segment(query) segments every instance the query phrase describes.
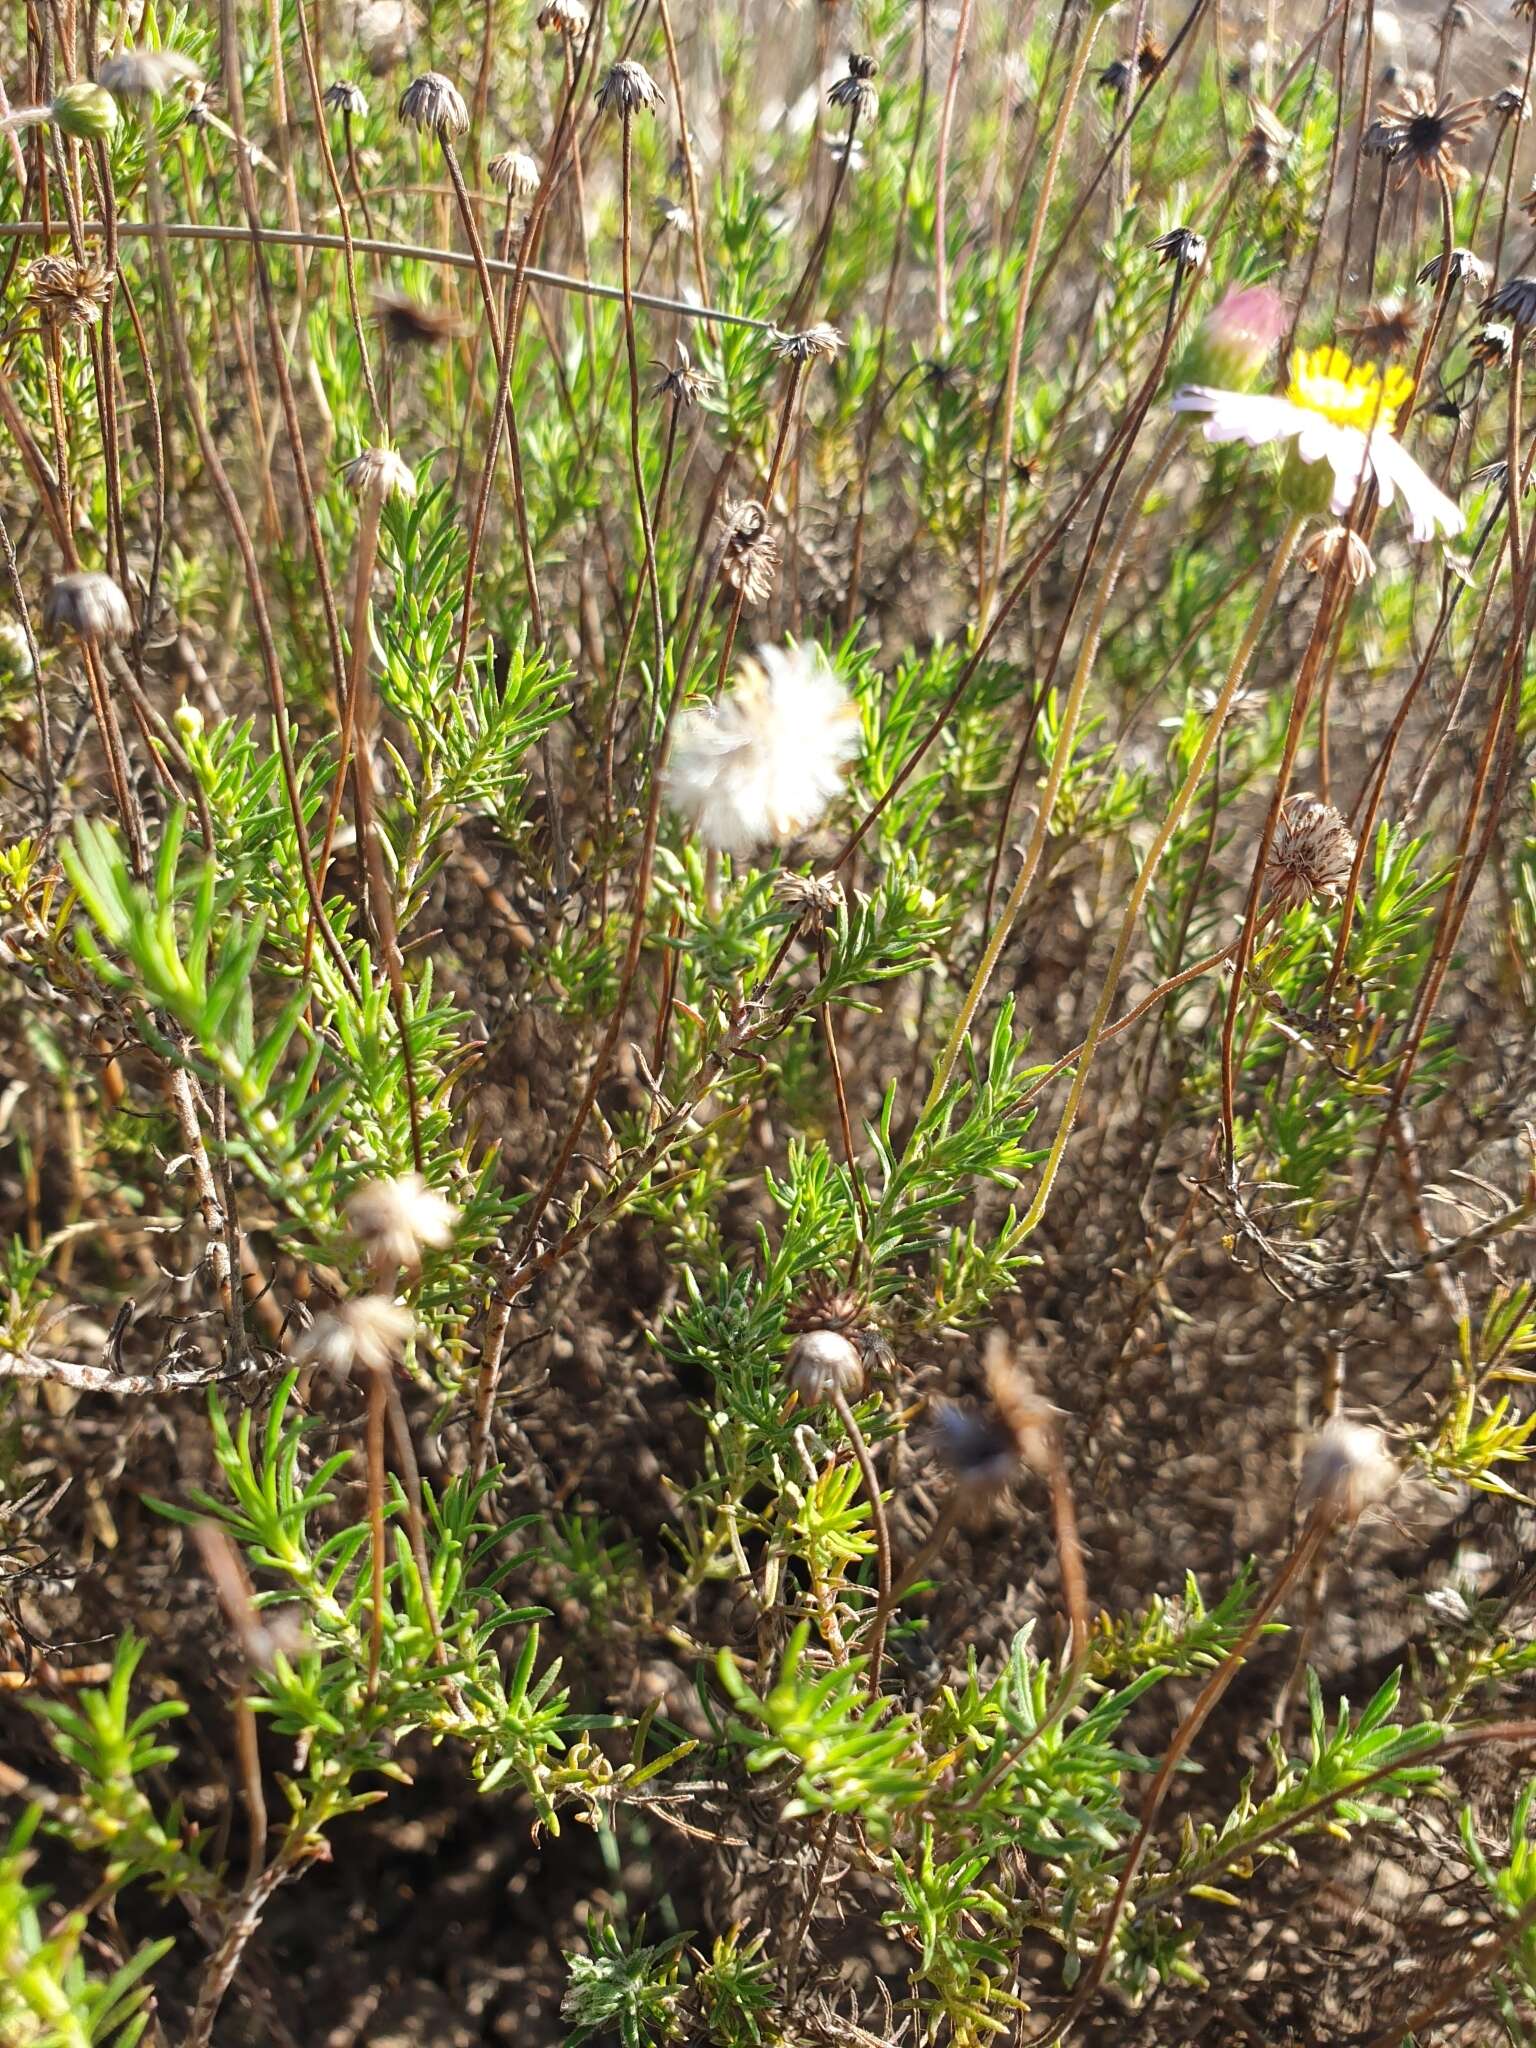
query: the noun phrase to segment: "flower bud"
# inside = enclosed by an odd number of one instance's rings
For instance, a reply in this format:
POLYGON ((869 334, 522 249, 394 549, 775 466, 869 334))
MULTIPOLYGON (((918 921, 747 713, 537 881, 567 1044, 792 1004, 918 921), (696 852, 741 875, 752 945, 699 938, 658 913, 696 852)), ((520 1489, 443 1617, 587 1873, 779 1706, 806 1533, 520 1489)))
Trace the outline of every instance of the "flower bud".
POLYGON ((53 98, 50 111, 53 122, 63 133, 78 140, 109 142, 116 129, 119 117, 117 105, 111 93, 94 81, 84 80, 63 86, 53 98))
POLYGON ((1176 385, 1205 385, 1225 390, 1248 391, 1258 382, 1271 353, 1286 329, 1288 314, 1284 303, 1272 286, 1264 285, 1229 289, 1206 314, 1181 361, 1174 380, 1176 385))

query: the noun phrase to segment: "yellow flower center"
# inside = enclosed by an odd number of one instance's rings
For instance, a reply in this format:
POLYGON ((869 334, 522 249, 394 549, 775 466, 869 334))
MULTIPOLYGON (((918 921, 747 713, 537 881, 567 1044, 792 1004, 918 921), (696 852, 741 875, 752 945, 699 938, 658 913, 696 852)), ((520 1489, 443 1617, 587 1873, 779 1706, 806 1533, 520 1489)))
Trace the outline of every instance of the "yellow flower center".
POLYGON ((1294 351, 1286 397, 1294 404, 1321 414, 1334 422, 1366 432, 1377 426, 1392 433, 1399 410, 1413 394, 1413 380, 1394 365, 1383 374, 1375 364, 1353 365, 1348 355, 1337 347, 1327 345, 1311 350, 1294 351))

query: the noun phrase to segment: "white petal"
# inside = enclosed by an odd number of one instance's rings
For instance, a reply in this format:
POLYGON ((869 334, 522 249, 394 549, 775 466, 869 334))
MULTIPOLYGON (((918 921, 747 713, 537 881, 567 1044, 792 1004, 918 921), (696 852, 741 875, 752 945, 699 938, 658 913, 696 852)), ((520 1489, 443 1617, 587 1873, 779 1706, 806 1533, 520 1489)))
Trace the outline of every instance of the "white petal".
POLYGON ((1256 447, 1298 432, 1318 416, 1273 395, 1233 392, 1193 385, 1178 392, 1171 402, 1173 411, 1207 414, 1204 430, 1206 440, 1218 444, 1240 440, 1256 447))
POLYGON ((1371 459, 1384 505, 1391 503, 1394 485, 1400 491, 1414 541, 1432 541, 1438 528, 1449 536, 1462 532, 1466 521, 1459 506, 1439 489, 1398 440, 1378 430, 1371 437, 1371 459))

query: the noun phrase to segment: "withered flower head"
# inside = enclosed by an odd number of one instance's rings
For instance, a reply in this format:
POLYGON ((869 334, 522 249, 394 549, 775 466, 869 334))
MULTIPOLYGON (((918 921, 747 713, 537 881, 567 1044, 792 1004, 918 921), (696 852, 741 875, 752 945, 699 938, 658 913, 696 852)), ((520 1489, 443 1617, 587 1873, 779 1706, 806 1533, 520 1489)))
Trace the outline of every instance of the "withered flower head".
POLYGON ((101 572, 84 571, 57 578, 43 602, 43 623, 46 634, 53 639, 72 639, 89 645, 127 641, 134 627, 128 601, 116 581, 101 572))
POLYGON ((840 333, 828 324, 822 323, 797 333, 775 333, 772 343, 775 354, 783 361, 804 363, 821 358, 835 357, 844 345, 840 333))
POLYGON ((415 1172, 392 1178, 371 1179, 358 1187, 345 1205, 350 1229, 365 1248, 376 1271, 386 1278, 399 1269, 414 1275, 420 1268, 423 1251, 444 1249, 451 1243, 459 1212, 458 1207, 415 1172))
POLYGON ((112 271, 100 263, 78 264, 71 259, 49 255, 35 260, 28 272, 28 299, 42 321, 52 326, 89 325, 98 322, 111 291, 112 271))
POLYGON ((1333 525, 1316 534, 1301 551, 1299 561, 1304 570, 1313 575, 1339 571, 1352 587, 1359 588, 1375 571, 1375 562, 1367 545, 1359 534, 1341 525, 1333 525))
POLYGON ((1268 106, 1254 97, 1250 102, 1252 124, 1244 140, 1242 161, 1249 173, 1264 185, 1274 185, 1295 138, 1268 106))
POLYGON ((342 475, 347 488, 359 498, 376 494, 381 501, 395 495, 411 501, 416 496, 417 484, 414 472, 396 451, 387 447, 372 447, 364 450, 343 467, 342 475))
POLYGON ((1417 313, 1396 296, 1383 299, 1369 306, 1353 321, 1341 323, 1338 330, 1340 336, 1355 343, 1362 352, 1377 357, 1403 352, 1411 344, 1417 325, 1417 313))
POLYGON ((456 338, 464 332, 463 323, 454 315, 424 306, 404 294, 388 291, 377 291, 373 299, 373 316, 383 327, 390 343, 401 347, 430 345, 456 338))
POLYGON ((1366 127, 1360 146, 1362 157, 1390 160, 1396 156, 1401 145, 1401 131, 1397 123, 1375 119, 1366 127))
POLYGON ((521 148, 513 147, 492 158, 487 166, 487 173, 493 184, 513 198, 530 198, 537 192, 541 181, 540 165, 531 153, 521 148))
POLYGON ((1151 246, 1159 255, 1162 263, 1184 270, 1195 271, 1204 263, 1207 252, 1206 238, 1188 227, 1178 227, 1154 239, 1151 246))
POLYGON ((661 90, 645 66, 633 60, 620 60, 610 67, 594 96, 600 111, 628 115, 641 111, 657 111, 665 102, 661 90))
POLYGON ((1507 279, 1482 301, 1481 312, 1492 318, 1505 318, 1522 329, 1536 324, 1536 277, 1516 276, 1507 279))
POLYGON ((1440 95, 1431 87, 1408 86, 1397 104, 1381 103, 1377 112, 1397 140, 1391 159, 1402 168, 1403 178, 1414 172, 1426 177, 1443 177, 1455 168, 1455 157, 1482 117, 1483 103, 1478 101, 1456 102, 1440 95))
POLYGON ((340 113, 348 118, 361 119, 368 114, 368 102, 361 88, 351 80, 335 80, 324 90, 323 105, 331 111, 340 113))
POLYGON ((1096 82, 1100 91, 1113 96, 1121 94, 1131 82, 1132 68, 1128 60, 1119 57, 1099 71, 1096 82))
POLYGON ((1136 64, 1139 79, 1144 83, 1156 78, 1162 70, 1167 60, 1167 51, 1160 41, 1148 31, 1143 36, 1137 55, 1136 64))
POLYGON ((355 1369, 382 1373, 399 1361, 415 1330, 415 1320, 409 1309, 385 1296, 372 1294, 349 1299, 334 1310, 320 1315, 295 1343, 293 1356, 299 1364, 315 1364, 344 1377, 355 1369))
POLYGON ((441 138, 451 139, 466 132, 470 124, 468 107, 457 87, 443 74, 434 71, 421 74, 407 86, 399 101, 398 114, 401 120, 421 132, 429 132, 441 138))
POLYGON ((1437 253, 1417 272, 1417 282, 1438 287, 1441 281, 1442 267, 1448 270, 1450 283, 1483 287, 1491 276, 1491 266, 1469 249, 1458 247, 1452 249, 1447 257, 1444 252, 1437 253))
POLYGON ((680 199, 658 199, 656 203, 656 225, 665 233, 671 235, 687 235, 693 233, 693 216, 680 199))
POLYGON ((835 874, 816 876, 785 870, 775 880, 775 892, 779 899, 793 914, 799 931, 812 935, 822 932, 835 921, 844 906, 844 896, 835 874))
POLYGON ((179 82, 197 79, 201 76, 197 64, 182 52, 164 49, 126 49, 104 60, 98 71, 98 82, 117 98, 145 98, 158 97, 179 82))
POLYGON ((715 379, 695 366, 686 345, 679 341, 675 345, 676 362, 671 368, 659 362, 652 365, 662 373, 656 391, 658 397, 670 397, 682 408, 692 407, 713 388, 715 379))
POLYGON ((786 1360, 786 1377, 803 1406, 816 1406, 838 1394, 852 1402, 864 1392, 866 1374, 863 1354, 853 1335, 863 1318, 863 1303, 852 1293, 822 1283, 813 1285, 802 1300, 792 1307, 785 1321, 796 1336, 786 1360))
POLYGON ((1504 87, 1489 100, 1490 110, 1502 121, 1529 121, 1531 110, 1529 100, 1519 91, 1512 87, 1504 87))
POLYGON ((1498 368, 1507 367, 1513 350, 1514 330, 1509 324, 1498 322, 1486 322, 1474 332, 1467 345, 1472 360, 1487 367, 1498 368))
POLYGON ((775 584, 779 559, 779 544, 770 527, 767 509, 757 500, 729 501, 723 511, 720 577, 730 588, 740 591, 746 603, 755 608, 768 602, 775 584))
POLYGON ((1044 1473, 1050 1469, 1056 1410, 1036 1393, 1026 1375, 1015 1365, 1005 1338, 995 1331, 986 1346, 985 1365, 988 1401, 980 1408, 944 1402, 936 1409, 936 1448, 956 1488, 975 1502, 1008 1488, 1028 1470, 1044 1473))
POLYGON ((1294 793, 1284 800, 1266 865, 1265 878, 1270 896, 1281 915, 1304 903, 1336 904, 1343 895, 1356 853, 1356 843, 1339 811, 1309 793, 1294 793))
POLYGON ((563 35, 571 40, 584 35, 589 25, 589 11, 576 0, 547 0, 537 15, 537 26, 545 32, 563 35))
POLYGON ((878 93, 872 82, 878 67, 871 57, 849 54, 847 73, 833 84, 828 94, 829 103, 833 106, 850 112, 855 123, 868 125, 878 113, 879 101, 878 93))
POLYGON ((1380 1430, 1337 1417, 1327 1423, 1310 1444, 1303 1458, 1297 1502, 1304 1511, 1320 1513, 1328 1522, 1354 1524, 1367 1509, 1385 1499, 1398 1478, 1398 1470, 1380 1430))

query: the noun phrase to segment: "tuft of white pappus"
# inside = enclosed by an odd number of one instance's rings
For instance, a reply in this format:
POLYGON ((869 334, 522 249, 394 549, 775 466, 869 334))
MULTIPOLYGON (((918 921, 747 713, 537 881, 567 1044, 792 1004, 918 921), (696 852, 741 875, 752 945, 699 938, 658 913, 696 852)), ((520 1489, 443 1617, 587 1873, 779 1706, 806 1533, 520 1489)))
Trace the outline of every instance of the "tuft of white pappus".
POLYGON ((355 1236, 368 1250, 371 1262, 381 1273, 401 1268, 412 1274, 420 1270, 423 1251, 445 1249, 451 1242, 460 1210, 419 1174, 409 1173, 392 1178, 383 1177, 368 1180, 355 1189, 346 1206, 347 1219, 355 1236))
POLYGON ((736 685, 716 702, 685 712, 678 721, 663 781, 668 800, 709 849, 742 857, 765 842, 783 843, 814 824, 841 789, 847 767, 859 744, 857 711, 820 647, 792 642, 783 648, 763 647, 742 662, 736 685))

